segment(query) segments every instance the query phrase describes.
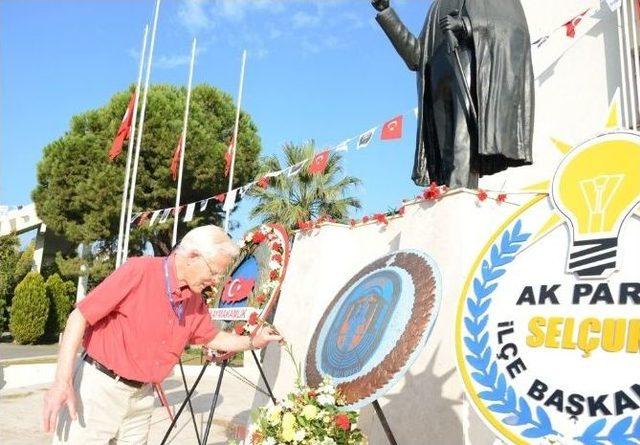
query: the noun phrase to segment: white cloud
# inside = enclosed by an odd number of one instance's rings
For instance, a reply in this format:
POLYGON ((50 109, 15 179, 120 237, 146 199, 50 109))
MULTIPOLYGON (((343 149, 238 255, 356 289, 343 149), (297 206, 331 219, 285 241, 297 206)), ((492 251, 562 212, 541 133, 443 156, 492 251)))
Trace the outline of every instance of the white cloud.
POLYGON ((238 21, 243 20, 248 13, 259 11, 274 13, 280 13, 285 10, 285 6, 282 1, 274 0, 216 0, 212 2, 211 14, 233 21, 238 21))
POLYGON ((308 13, 301 11, 297 11, 291 18, 291 25, 296 29, 303 28, 314 27, 319 25, 321 21, 321 17, 318 15, 312 15, 308 13))
MULTIPOLYGON (((172 69, 177 67, 189 65, 190 61, 190 52, 189 54, 179 55, 181 54, 167 55, 160 55, 154 59, 153 64, 156 67, 162 69, 172 69)), ((196 49, 196 62, 199 55, 207 50, 202 46, 196 49)))
POLYGON ((178 9, 178 17, 182 24, 193 34, 195 34, 201 30, 210 28, 213 24, 208 15, 207 10, 205 7, 207 4, 206 0, 186 0, 181 3, 178 9))
MULTIPOLYGON (((367 20, 372 21, 372 16, 362 17, 360 8, 345 0, 181 0, 178 10, 178 17, 181 24, 194 35, 221 38, 226 38, 232 46, 247 48, 254 57, 263 58, 270 54, 269 42, 276 40, 280 43, 291 42, 304 53, 311 54, 342 47, 348 43, 339 36, 347 31, 361 28, 366 25, 367 20), (322 29, 324 35, 318 36, 318 29, 322 29)), ((162 64, 166 67, 173 67, 185 64, 184 57, 164 57, 162 64)))
POLYGON ((157 58, 154 64, 157 67, 163 69, 170 69, 189 64, 190 60, 190 55, 162 55, 157 58))

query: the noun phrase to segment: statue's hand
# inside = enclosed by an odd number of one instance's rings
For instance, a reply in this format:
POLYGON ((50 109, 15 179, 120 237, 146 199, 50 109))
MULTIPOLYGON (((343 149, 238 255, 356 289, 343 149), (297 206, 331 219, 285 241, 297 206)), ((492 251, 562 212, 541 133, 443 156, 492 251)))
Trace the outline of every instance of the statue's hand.
POLYGON ((452 15, 450 14, 440 19, 439 24, 443 32, 451 31, 460 36, 466 36, 466 29, 463 22, 462 18, 458 15, 452 15))
POLYGON ((390 0, 371 0, 372 5, 377 11, 381 12, 388 8, 390 4, 390 0))

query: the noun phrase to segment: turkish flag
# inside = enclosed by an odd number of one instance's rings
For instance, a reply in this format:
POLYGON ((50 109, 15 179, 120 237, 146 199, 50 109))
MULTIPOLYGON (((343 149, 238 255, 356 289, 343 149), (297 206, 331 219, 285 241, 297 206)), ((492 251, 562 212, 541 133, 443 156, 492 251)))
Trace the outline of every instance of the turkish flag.
POLYGON ((143 212, 137 224, 138 226, 142 226, 145 222, 149 220, 149 214, 150 212, 146 211, 148 212, 143 212))
POLYGON ((403 115, 399 115, 388 121, 383 125, 381 132, 381 140, 398 139, 402 137, 403 115))
POLYGON ((179 164, 182 151, 182 134, 179 139, 178 144, 173 154, 171 165, 170 167, 173 179, 175 181, 177 180, 179 164))
POLYGON ((133 116, 133 111, 135 100, 135 92, 132 92, 129 103, 122 120, 111 148, 108 153, 109 158, 112 162, 122 151, 122 147, 125 140, 129 137, 133 116))
POLYGON ((236 279, 229 278, 226 284, 221 297, 222 301, 228 303, 232 303, 240 301, 247 298, 253 289, 255 282, 253 279, 235 278, 236 279))
POLYGON ((226 178, 229 174, 231 166, 233 153, 235 149, 235 141, 233 137, 232 138, 225 154, 225 176, 226 178))
POLYGON ((308 172, 311 174, 318 174, 324 172, 328 164, 329 158, 329 150, 325 150, 317 154, 316 154, 308 167, 308 172))
POLYGON ((588 9, 584 11, 584 12, 573 18, 564 24, 562 25, 567 28, 566 29, 566 35, 571 38, 575 38, 576 29, 577 25, 581 22, 582 18, 589 10, 588 9))

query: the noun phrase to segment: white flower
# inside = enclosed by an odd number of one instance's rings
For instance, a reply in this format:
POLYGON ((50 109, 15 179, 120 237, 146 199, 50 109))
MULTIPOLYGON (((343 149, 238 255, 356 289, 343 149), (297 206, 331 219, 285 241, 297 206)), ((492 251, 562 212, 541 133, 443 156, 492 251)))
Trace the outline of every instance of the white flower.
POLYGON ((329 405, 335 405, 335 399, 332 395, 328 394, 320 394, 317 398, 317 400, 319 404, 324 406, 329 405))
POLYGON ((321 443, 321 445, 337 445, 335 441, 331 438, 327 437, 321 443))
POLYGON ((281 404, 284 409, 293 409, 294 405, 293 401, 292 401, 287 398, 286 400, 285 398, 281 404))
POLYGON ((272 270, 279 270, 281 267, 280 263, 279 263, 275 261, 271 260, 269 263, 269 268, 272 270))
POLYGON ((267 437, 267 438, 263 440, 262 445, 276 445, 277 443, 276 439, 275 439, 272 437, 267 437))
POLYGON ((335 388, 330 384, 324 384, 318 387, 318 392, 322 394, 326 394, 333 395, 335 392, 335 388))
POLYGON ((299 442, 303 440, 305 438, 306 434, 304 430, 300 429, 295 432, 294 439, 295 441, 299 442))
POLYGON ((247 244, 251 242, 253 237, 253 232, 248 232, 244 239, 245 244, 247 244))

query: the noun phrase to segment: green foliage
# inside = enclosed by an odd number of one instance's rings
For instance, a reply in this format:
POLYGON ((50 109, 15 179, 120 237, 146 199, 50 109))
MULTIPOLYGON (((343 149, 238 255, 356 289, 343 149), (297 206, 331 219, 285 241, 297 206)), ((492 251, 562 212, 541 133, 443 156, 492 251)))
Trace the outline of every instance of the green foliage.
POLYGON ((44 334, 50 305, 46 293, 44 279, 38 272, 30 272, 25 277, 18 285, 15 289, 11 310, 10 329, 12 335, 15 341, 21 344, 31 344, 36 342, 44 334))
MULTIPOLYGON (((342 158, 339 153, 333 152, 329 155, 328 165, 323 173, 311 174, 304 168, 299 174, 289 178, 285 174, 271 179, 267 188, 254 187, 249 194, 257 198, 258 203, 250 212, 251 218, 256 218, 265 223, 279 223, 289 230, 296 229, 299 221, 308 221, 323 216, 339 220, 347 218, 350 209, 358 209, 362 206, 357 198, 346 195, 348 189, 360 185, 361 181, 357 178, 344 175, 341 164, 342 158)), ((277 171, 313 157, 315 150, 314 141, 302 145, 286 144, 283 148, 286 164, 282 166, 277 156, 273 155, 265 158, 262 163, 261 172, 277 171)))
POLYGON ((86 258, 81 258, 76 256, 70 257, 65 257, 61 254, 57 252, 55 261, 61 276, 72 279, 75 281, 83 274, 83 270, 87 270, 88 280, 88 289, 91 289, 104 280, 107 276, 111 274, 115 268, 115 256, 110 256, 103 252, 96 254, 89 254, 86 258))
POLYGON ((0 332, 4 331, 8 317, 7 308, 10 306, 15 286, 14 274, 16 266, 21 255, 19 250, 20 246, 20 241, 17 235, 12 234, 6 236, 0 237, 0 332))
POLYGON ((45 283, 45 287, 50 306, 46 330, 47 336, 52 339, 57 338, 58 334, 64 331, 67 319, 73 308, 73 302, 75 298, 76 287, 72 281, 63 281, 61 277, 56 273, 48 277, 45 283))
MULTIPOLYGON (((88 265, 90 274, 103 270, 105 263, 103 255, 114 256, 118 231, 126 156, 126 143, 122 154, 113 162, 109 162, 107 155, 129 100, 130 90, 117 93, 104 107, 85 112, 72 118, 70 128, 62 137, 45 146, 43 157, 38 165, 37 185, 32 194, 39 217, 53 230, 75 244, 86 243, 95 246, 93 255, 88 265)), ((200 85, 193 87, 186 143, 184 172, 182 186, 182 202, 193 202, 226 191, 227 179, 224 175, 224 156, 234 127, 235 107, 232 97, 209 85, 200 85)), ((164 84, 151 86, 149 93, 136 188, 134 212, 171 207, 175 204, 176 185, 170 174, 171 158, 181 132, 187 88, 164 84)), ((241 112, 235 173, 236 186, 253 180, 258 167, 258 158, 261 144, 256 127, 249 115, 241 112)), ((130 245, 130 255, 140 254, 149 242, 157 255, 166 254, 170 250, 173 219, 169 218, 164 224, 132 226, 130 245)), ((205 224, 220 224, 222 220, 222 204, 211 200, 205 213, 196 215, 190 223, 179 225, 179 236, 193 227, 205 224)))
POLYGON ((31 241, 28 245, 26 249, 22 252, 15 266, 13 276, 13 282, 18 283, 22 281, 27 274, 33 270, 35 264, 34 259, 35 246, 35 242, 31 241))

